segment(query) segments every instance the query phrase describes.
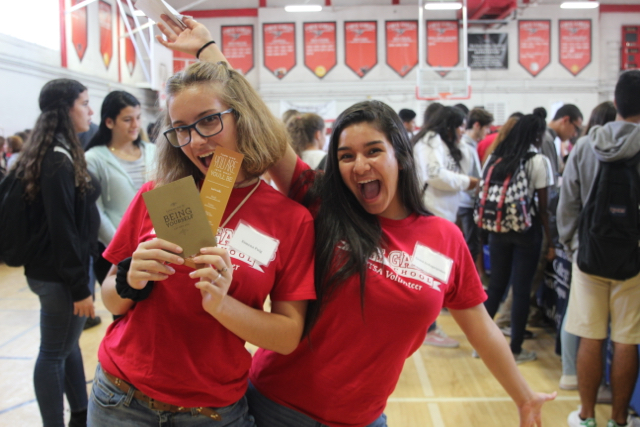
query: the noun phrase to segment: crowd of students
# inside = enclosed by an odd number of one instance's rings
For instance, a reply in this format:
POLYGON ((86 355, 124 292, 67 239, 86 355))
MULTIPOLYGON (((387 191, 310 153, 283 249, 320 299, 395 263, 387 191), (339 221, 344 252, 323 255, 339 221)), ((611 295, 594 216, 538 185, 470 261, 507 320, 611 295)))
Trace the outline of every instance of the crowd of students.
MULTIPOLYGON (((167 108, 154 144, 141 141, 140 102, 125 91, 112 91, 102 103, 99 127, 84 150, 78 134, 89 130, 92 112, 86 87, 74 80, 58 79, 45 84, 40 95, 41 115, 12 166, 23 181, 27 197, 44 224, 41 250, 24 268, 29 286, 41 301, 41 345, 33 379, 44 426, 63 426, 63 397, 66 393, 71 409, 70 426, 141 426, 169 422, 177 426, 281 426, 386 427, 385 405, 399 379, 405 360, 423 344, 457 346, 435 324, 440 311, 447 308, 475 350, 518 407, 521 427, 541 425, 541 408, 556 395, 533 392, 515 365, 537 359, 535 353, 523 347, 534 279, 559 244, 555 222, 561 173, 571 141, 581 133, 582 116, 577 106, 564 105, 547 126, 543 109, 511 116, 498 132, 491 132, 494 117, 483 108, 464 109, 433 103, 426 109, 420 130, 415 130, 415 113, 405 109, 397 113, 380 101, 359 102, 344 110, 335 121, 326 152, 324 120, 318 115, 293 111, 281 120, 275 117, 246 79, 229 65, 204 25, 185 17, 186 30, 169 21, 158 24, 165 37, 158 40, 167 48, 198 56, 200 60, 166 81, 167 108), (201 186, 218 145, 245 156, 217 233, 217 246, 202 248, 194 260, 198 268, 187 267, 177 244, 157 238, 142 193, 189 176, 201 186), (487 169, 498 178, 514 175, 521 167, 527 178, 526 196, 536 202, 532 222, 525 232, 482 231, 473 213, 487 169), (95 318, 92 292, 97 277, 105 306, 117 317, 107 330, 98 353, 99 362, 88 399, 78 339, 87 319, 95 318), (238 252, 229 243, 240 226, 249 224, 257 240, 268 238, 278 242, 266 264, 238 252), (493 319, 511 287, 510 346, 493 319), (483 289, 483 244, 488 244, 492 272, 483 289), (244 348, 247 342, 260 348, 253 356, 244 348), (269 298, 271 311, 262 309, 269 298)), ((576 337, 563 332, 564 385, 570 389, 575 372, 576 337)), ((595 109, 588 127, 612 121, 610 103, 595 109)))

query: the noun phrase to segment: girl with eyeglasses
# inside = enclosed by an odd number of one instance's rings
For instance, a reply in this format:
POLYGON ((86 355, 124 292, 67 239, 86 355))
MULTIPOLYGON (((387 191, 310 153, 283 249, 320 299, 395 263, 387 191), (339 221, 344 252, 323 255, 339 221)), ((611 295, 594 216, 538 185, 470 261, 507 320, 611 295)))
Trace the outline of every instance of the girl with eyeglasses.
MULTIPOLYGON (((104 99, 101 109, 101 121, 98 130, 87 147, 86 159, 88 168, 98 179, 102 188, 102 193, 98 201, 100 216, 99 245, 101 254, 111 241, 122 218, 132 199, 143 184, 149 180, 155 166, 155 145, 144 142, 140 139, 141 121, 140 102, 130 93, 123 91, 112 91, 104 99)), ((111 264, 101 256, 93 261, 97 280, 102 284, 111 264)))
MULTIPOLYGON (((252 356, 245 348, 245 342, 283 354, 295 350, 302 334, 307 301, 315 297, 313 282, 313 221, 307 210, 279 193, 260 179, 260 175, 284 154, 288 141, 284 124, 273 115, 244 77, 223 62, 194 64, 167 81, 167 111, 157 144, 158 162, 154 180, 143 185, 131 203, 103 257, 114 264, 102 287, 103 301, 112 314, 124 315, 110 326, 100 346, 89 411, 89 421, 92 426, 132 426, 170 424, 174 426, 255 426, 253 417, 249 415, 245 395, 252 356), (244 159, 217 233, 218 247, 203 248, 193 261, 204 266, 195 270, 186 266, 178 255, 182 250, 173 243, 157 238, 142 197, 142 193, 188 176, 201 184, 213 159, 215 147, 222 147, 244 154, 244 159), (252 228, 251 238, 276 240, 277 246, 269 251, 271 259, 266 265, 232 247, 230 242, 242 224, 252 228), (267 296, 271 301, 271 312, 263 311, 267 296)), ((213 45, 204 56, 211 58, 223 57, 213 45)))

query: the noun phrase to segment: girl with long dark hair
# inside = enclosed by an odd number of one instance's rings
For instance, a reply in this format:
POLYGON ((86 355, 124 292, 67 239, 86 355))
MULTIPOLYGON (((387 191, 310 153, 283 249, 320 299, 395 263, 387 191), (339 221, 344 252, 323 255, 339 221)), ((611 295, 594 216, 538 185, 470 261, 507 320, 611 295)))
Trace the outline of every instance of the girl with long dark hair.
POLYGON ((460 139, 465 129, 465 116, 459 109, 452 107, 442 107, 433 114, 414 137, 414 155, 418 169, 419 177, 423 187, 423 201, 428 211, 455 223, 462 192, 476 188, 479 180, 462 173, 460 163, 462 156, 462 152, 459 146, 460 139))
MULTIPOLYGON (((100 255, 111 241, 122 218, 132 199, 143 184, 148 181, 155 167, 155 145, 144 142, 140 139, 141 121, 140 103, 133 95, 124 91, 112 91, 105 97, 101 109, 101 121, 98 130, 87 147, 86 159, 88 168, 97 178, 102 188, 102 193, 97 202, 100 213, 99 245, 100 255)), ((101 255, 93 261, 97 280, 102 283, 111 265, 101 255)))
POLYGON ((25 265, 25 273, 29 287, 39 297, 41 305, 40 329, 41 341, 34 374, 34 381, 36 396, 45 427, 60 427, 64 426, 63 399, 65 393, 71 409, 71 421, 69 425, 73 427, 86 425, 87 396, 83 362, 78 341, 87 317, 94 317, 95 313, 89 281, 91 243, 97 239, 98 214, 95 203, 99 193, 99 184, 90 177, 77 133, 88 130, 92 113, 86 87, 77 81, 68 79, 58 79, 49 82, 42 88, 39 99, 41 113, 16 165, 16 174, 24 183, 26 200, 30 203, 34 217, 39 217, 38 223, 40 248, 34 259, 25 265))
MULTIPOLYGON (((510 348, 517 362, 521 363, 537 359, 535 352, 524 349, 522 345, 528 316, 531 287, 541 252, 543 231, 549 236, 549 228, 547 212, 547 189, 553 182, 552 168, 547 157, 538 153, 546 127, 544 120, 538 115, 530 114, 520 118, 489 158, 484 167, 485 171, 495 163, 491 181, 501 181, 516 170, 523 163, 528 181, 527 193, 530 199, 539 201, 534 213, 533 222, 530 228, 523 232, 514 231, 489 233, 489 242, 491 265, 491 273, 487 299, 484 305, 492 318, 496 313, 507 288, 511 283, 513 292, 513 302, 511 312, 511 337, 510 348)), ((547 256, 553 257, 552 239, 548 239, 547 256)))

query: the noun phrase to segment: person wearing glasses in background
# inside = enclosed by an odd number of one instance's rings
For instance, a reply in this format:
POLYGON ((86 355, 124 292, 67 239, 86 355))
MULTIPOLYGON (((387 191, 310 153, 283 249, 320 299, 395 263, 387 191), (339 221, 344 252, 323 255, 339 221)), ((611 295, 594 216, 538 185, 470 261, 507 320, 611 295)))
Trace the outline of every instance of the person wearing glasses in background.
POLYGON ((255 426, 245 399, 252 356, 245 347, 245 342, 283 354, 294 352, 302 336, 307 301, 315 298, 313 278, 313 220, 306 209, 278 192, 260 179, 261 175, 286 152, 288 137, 284 124, 276 118, 243 76, 218 59, 223 58, 216 45, 210 45, 199 57, 210 61, 193 64, 167 81, 167 111, 157 144, 158 157, 155 180, 144 184, 134 198, 103 256, 114 264, 103 284, 102 293, 105 306, 114 314, 122 316, 109 327, 100 346, 88 414, 90 425, 97 427, 158 425, 187 426, 255 426), (244 154, 244 159, 217 232, 218 246, 205 248, 192 260, 205 266, 195 270, 184 265, 180 247, 156 237, 142 194, 147 191, 189 176, 201 185, 213 158, 217 146, 244 154), (275 239, 278 243, 266 265, 230 247, 230 242, 241 222, 252 228, 253 237, 275 239), (271 312, 265 312, 262 307, 268 295, 271 300, 271 312))

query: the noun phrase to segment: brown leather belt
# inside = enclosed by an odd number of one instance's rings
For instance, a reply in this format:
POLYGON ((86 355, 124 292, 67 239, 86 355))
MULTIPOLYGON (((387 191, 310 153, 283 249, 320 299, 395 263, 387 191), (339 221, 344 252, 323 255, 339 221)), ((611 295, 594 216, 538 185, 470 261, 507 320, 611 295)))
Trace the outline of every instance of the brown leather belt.
POLYGON ((190 413, 194 411, 201 415, 209 417, 217 421, 223 420, 220 414, 211 408, 207 407, 200 407, 192 408, 173 405, 158 401, 148 396, 139 390, 119 378, 114 376, 103 370, 104 376, 120 390, 124 393, 128 393, 131 388, 135 390, 133 397, 138 400, 146 403, 150 409, 169 412, 180 413, 190 413))

